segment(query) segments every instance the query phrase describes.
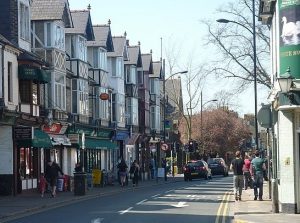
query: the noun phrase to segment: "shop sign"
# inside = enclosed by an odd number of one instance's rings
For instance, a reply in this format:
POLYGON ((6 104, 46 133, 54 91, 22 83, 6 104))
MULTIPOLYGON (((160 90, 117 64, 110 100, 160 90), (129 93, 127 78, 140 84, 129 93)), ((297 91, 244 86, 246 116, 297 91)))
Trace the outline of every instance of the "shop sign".
POLYGON ((17 140, 32 139, 32 127, 15 127, 14 130, 14 138, 17 140))
POLYGON ((291 73, 295 78, 300 79, 300 62, 299 64, 300 56, 300 32, 298 26, 299 21, 300 23, 300 14, 298 13, 300 9, 300 0, 279 0, 279 19, 280 23, 279 28, 279 32, 280 48, 279 46, 280 54, 280 70, 279 75, 283 75, 290 66, 291 73))
POLYGON ((79 134, 68 134, 68 137, 71 143, 74 144, 79 144, 79 134))
POLYGON ((110 130, 99 130, 97 133, 97 137, 104 138, 110 138, 112 131, 110 130))
POLYGON ((43 126, 43 131, 47 133, 54 134, 64 134, 68 126, 67 125, 63 125, 59 123, 55 123, 49 126, 43 126))

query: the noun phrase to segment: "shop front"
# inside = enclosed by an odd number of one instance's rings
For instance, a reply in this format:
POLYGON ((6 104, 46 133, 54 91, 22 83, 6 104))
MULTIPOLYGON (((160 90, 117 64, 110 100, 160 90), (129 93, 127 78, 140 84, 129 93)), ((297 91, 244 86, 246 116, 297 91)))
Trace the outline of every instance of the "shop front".
POLYGON ((51 151, 52 145, 50 137, 40 129, 36 129, 32 127, 16 126, 18 127, 14 127, 14 135, 16 150, 16 158, 17 156, 16 167, 15 176, 16 187, 15 189, 18 194, 24 191, 38 188, 38 179, 41 172, 43 172, 44 164, 44 159, 46 151, 51 151))

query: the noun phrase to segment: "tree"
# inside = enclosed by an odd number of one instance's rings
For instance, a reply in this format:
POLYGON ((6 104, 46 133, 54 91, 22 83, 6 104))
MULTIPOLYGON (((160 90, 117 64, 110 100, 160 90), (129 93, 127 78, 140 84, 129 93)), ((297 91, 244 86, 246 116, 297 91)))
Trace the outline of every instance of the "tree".
MULTIPOLYGON (((217 10, 218 19, 226 19, 232 21, 228 23, 219 23, 215 21, 202 20, 201 22, 207 26, 206 44, 215 48, 216 52, 216 58, 210 65, 209 71, 218 77, 233 78, 238 81, 236 91, 239 92, 243 91, 246 87, 254 81, 253 68, 253 34, 252 29, 253 25, 252 20, 252 0, 238 0, 228 4, 217 10)), ((257 45, 256 49, 257 57, 257 83, 271 89, 271 81, 268 67, 270 58, 270 44, 269 31, 267 26, 263 25, 259 22, 256 22, 256 37, 257 45)), ((258 10, 259 2, 260 1, 256 0, 256 7, 258 10)))
MULTIPOLYGON (((192 131, 193 133, 193 137, 196 141, 200 142, 200 147, 203 151, 198 151, 203 154, 204 152, 209 153, 211 152, 215 154, 218 153, 220 156, 225 157, 226 153, 238 150, 240 146, 240 142, 249 138, 251 134, 248 126, 243 119, 239 118, 237 113, 233 111, 228 110, 227 107, 219 107, 221 108, 208 110, 203 111, 202 125, 203 131, 200 130, 199 126, 201 126, 200 113, 195 114, 192 121, 194 126, 192 131), (201 131, 204 135, 201 137, 201 131)), ((182 125, 181 128, 185 128, 182 125)))

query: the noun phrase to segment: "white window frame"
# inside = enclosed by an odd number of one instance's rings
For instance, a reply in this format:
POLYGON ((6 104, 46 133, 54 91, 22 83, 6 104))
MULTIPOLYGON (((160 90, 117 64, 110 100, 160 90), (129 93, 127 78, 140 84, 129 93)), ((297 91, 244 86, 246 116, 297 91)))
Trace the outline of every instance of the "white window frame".
POLYGON ((29 7, 23 3, 21 2, 20 1, 19 10, 19 15, 20 21, 19 19, 20 25, 20 38, 26 41, 30 41, 30 22, 29 11, 29 7))
POLYGON ((126 84, 132 84, 136 85, 137 83, 137 68, 133 65, 129 66, 127 66, 126 69, 126 84))
POLYGON ((159 83, 159 79, 157 78, 150 78, 150 94, 152 94, 159 95, 160 93, 159 83))
POLYGON ((60 73, 55 73, 54 84, 54 91, 55 107, 59 109, 64 110, 66 109, 66 78, 64 74, 60 73))
POLYGON ((8 84, 7 82, 8 88, 8 100, 9 102, 13 102, 13 92, 14 94, 13 87, 13 63, 10 61, 8 61, 7 64, 7 80, 8 84))
POLYGON ((150 128, 154 130, 159 130, 160 128, 160 107, 155 105, 151 106, 150 107, 150 128))
MULTIPOLYGON (((102 100, 98 97, 97 97, 99 101, 99 114, 97 116, 102 119, 107 120, 109 120, 109 100, 102 100)), ((99 94, 103 93, 107 93, 108 95, 108 89, 100 87, 99 90, 99 94)))

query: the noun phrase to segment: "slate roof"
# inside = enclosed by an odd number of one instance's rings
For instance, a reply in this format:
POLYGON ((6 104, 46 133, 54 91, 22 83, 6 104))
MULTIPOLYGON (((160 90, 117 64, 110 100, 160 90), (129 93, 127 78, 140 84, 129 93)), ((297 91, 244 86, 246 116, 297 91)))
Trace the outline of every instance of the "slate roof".
POLYGON ((74 10, 76 11, 71 11, 71 14, 74 26, 72 28, 68 28, 66 29, 66 33, 71 34, 80 34, 84 35, 87 39, 88 40, 94 40, 94 34, 89 10, 74 10))
POLYGON ((113 52, 109 52, 107 55, 110 57, 121 57, 125 56, 124 58, 126 59, 126 55, 123 55, 127 52, 124 52, 124 48, 126 44, 126 37, 122 36, 117 36, 119 37, 112 37, 113 42, 114 50, 113 52))
POLYGON ((69 7, 69 3, 68 0, 34 0, 33 2, 32 0, 31 11, 31 19, 34 20, 62 20, 65 22, 65 26, 68 28, 73 27, 73 24, 71 15, 69 7))
POLYGON ((103 48, 107 49, 108 52, 110 52, 114 50, 114 47, 112 38, 111 34, 110 25, 94 25, 93 27, 95 38, 95 40, 93 41, 88 41, 86 45, 91 47, 94 46, 104 47, 103 48))
POLYGON ((162 69, 162 65, 161 61, 154 61, 153 63, 152 61, 153 67, 153 74, 150 76, 153 77, 161 78, 162 69))
POLYGON ((128 61, 124 62, 124 64, 133 65, 138 65, 139 61, 140 51, 140 46, 129 46, 127 47, 128 51, 128 55, 129 57, 128 61))
POLYGON ((143 71, 146 71, 151 72, 151 71, 150 67, 151 69, 152 58, 152 54, 142 54, 143 67, 143 71))

